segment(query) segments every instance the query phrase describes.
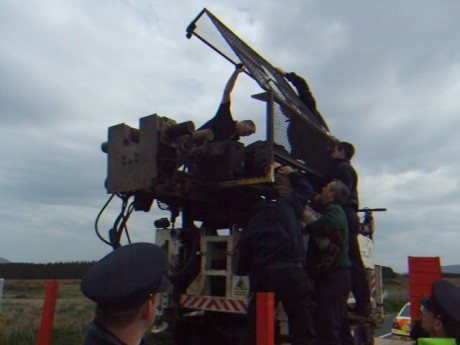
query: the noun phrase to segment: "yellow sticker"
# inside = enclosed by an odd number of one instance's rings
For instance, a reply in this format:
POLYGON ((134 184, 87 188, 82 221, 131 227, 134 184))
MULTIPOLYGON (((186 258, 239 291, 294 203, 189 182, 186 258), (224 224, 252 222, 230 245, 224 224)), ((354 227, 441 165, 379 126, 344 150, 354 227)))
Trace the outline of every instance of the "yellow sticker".
POLYGON ((248 286, 244 280, 245 279, 239 278, 238 278, 234 286, 234 295, 237 296, 243 297, 247 297, 248 293, 248 286))

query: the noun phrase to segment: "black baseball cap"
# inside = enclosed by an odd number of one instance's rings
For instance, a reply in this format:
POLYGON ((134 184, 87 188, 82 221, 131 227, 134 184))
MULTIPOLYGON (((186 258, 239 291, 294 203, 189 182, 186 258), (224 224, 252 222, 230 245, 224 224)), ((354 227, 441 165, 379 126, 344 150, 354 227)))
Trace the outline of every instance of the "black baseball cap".
POLYGON ((129 310, 138 307, 154 294, 160 292, 166 292, 171 286, 170 280, 166 277, 168 268, 167 255, 165 251, 156 245, 149 243, 134 243, 117 248, 103 258, 88 270, 83 277, 80 286, 82 293, 87 297, 97 303, 100 308, 107 311, 120 311, 129 310))

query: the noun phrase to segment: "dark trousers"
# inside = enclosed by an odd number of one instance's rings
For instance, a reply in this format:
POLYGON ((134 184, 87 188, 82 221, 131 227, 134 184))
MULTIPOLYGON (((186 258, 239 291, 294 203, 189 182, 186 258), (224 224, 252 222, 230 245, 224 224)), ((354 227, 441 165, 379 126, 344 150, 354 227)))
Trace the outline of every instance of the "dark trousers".
POLYGON ((338 345, 342 344, 342 339, 343 334, 350 334, 347 316, 347 299, 350 292, 351 284, 351 278, 349 268, 340 268, 329 272, 322 272, 316 276, 315 280, 316 286, 316 290, 313 296, 316 307, 314 313, 315 317, 316 335, 316 344, 321 345, 338 345))
POLYGON ((302 345, 313 344, 314 334, 314 325, 311 312, 311 305, 309 297, 308 282, 308 278, 304 268, 299 265, 299 267, 271 268, 266 268, 253 273, 249 275, 250 280, 251 298, 248 309, 248 322, 247 327, 243 341, 244 345, 256 345, 256 292, 274 292, 275 296, 275 306, 281 302, 288 318, 290 341, 292 345, 302 345))
POLYGON ((349 257, 352 265, 350 270, 351 276, 351 290, 356 302, 356 307, 358 311, 362 308, 364 308, 366 304, 370 302, 370 291, 365 268, 361 257, 358 239, 359 227, 359 218, 355 209, 350 207, 344 207, 345 212, 349 229, 349 257))

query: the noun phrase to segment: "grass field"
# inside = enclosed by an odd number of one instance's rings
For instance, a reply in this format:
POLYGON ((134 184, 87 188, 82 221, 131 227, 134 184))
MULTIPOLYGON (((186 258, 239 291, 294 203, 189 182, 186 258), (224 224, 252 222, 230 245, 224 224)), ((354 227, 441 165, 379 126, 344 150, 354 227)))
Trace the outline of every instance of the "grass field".
MULTIPOLYGON (((38 280, 6 280, 0 314, 0 345, 31 345, 36 343, 42 315, 46 281, 38 280)), ((94 304, 82 295, 79 288, 79 280, 60 280, 56 308, 51 345, 57 345, 82 344, 84 339, 87 327, 93 318, 94 304)), ((387 293, 385 303, 386 313, 392 313, 398 311, 404 303, 408 301, 407 279, 398 279, 384 288, 387 293)), ((149 333, 146 338, 153 344, 160 345, 169 344, 169 336, 162 334, 153 336, 149 333)), ((460 284, 460 280, 454 282, 460 284)))
MULTIPOLYGON (((0 345, 32 345, 36 343, 39 331, 42 315, 46 285, 46 281, 38 280, 6 280, 0 314, 0 345)), ((94 313, 94 304, 82 295, 79 288, 80 280, 60 280, 55 312, 51 345, 78 345, 83 343, 88 325, 92 320, 94 313)), ((168 336, 147 334, 146 338, 157 345, 167 345, 168 336)))
MULTIPOLYGON (((43 307, 46 281, 36 280, 6 280, 4 288, 4 293, 0 318, 0 344, 17 345, 35 344, 40 325, 43 307)), ((59 281, 58 299, 56 305, 56 310, 54 320, 53 345, 68 344, 78 344, 82 342, 89 322, 92 318, 94 307, 92 303, 83 297, 79 290, 79 281, 74 280, 59 281)))

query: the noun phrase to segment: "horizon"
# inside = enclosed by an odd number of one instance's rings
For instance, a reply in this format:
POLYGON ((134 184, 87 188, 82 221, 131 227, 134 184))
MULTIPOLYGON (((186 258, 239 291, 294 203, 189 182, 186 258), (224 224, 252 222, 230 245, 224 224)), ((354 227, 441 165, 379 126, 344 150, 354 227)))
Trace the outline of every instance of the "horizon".
MULTIPOLYGON (((5 258, 0 256, 0 264, 22 264, 45 265, 60 264, 83 263, 92 263, 92 262, 96 263, 99 259, 91 260, 85 260, 67 261, 45 262, 12 262, 5 258), (2 262, 2 260, 8 261, 6 262, 2 262)), ((441 268, 441 272, 444 274, 460 274, 460 264, 452 265, 442 265, 441 268), (445 272, 444 269, 455 268, 455 272, 445 272)), ((376 264, 379 266, 385 267, 386 268, 390 268, 395 274, 402 275, 406 275, 408 274, 407 270, 406 272, 402 272, 396 271, 393 267, 389 266, 381 265, 376 264)))

